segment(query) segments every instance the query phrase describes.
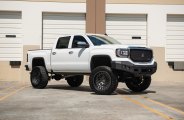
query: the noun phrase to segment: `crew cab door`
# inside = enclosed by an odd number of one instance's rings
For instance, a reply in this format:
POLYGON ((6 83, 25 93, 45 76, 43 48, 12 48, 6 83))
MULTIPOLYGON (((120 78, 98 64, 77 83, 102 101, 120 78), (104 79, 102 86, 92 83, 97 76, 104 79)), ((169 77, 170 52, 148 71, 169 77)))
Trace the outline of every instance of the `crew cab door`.
POLYGON ((53 48, 51 56, 51 62, 52 70, 55 72, 77 72, 75 73, 84 72, 88 72, 90 71, 89 56, 89 44, 86 39, 82 36, 74 36, 70 38, 66 37, 63 37, 58 40, 57 44, 55 49, 53 48))
POLYGON ((66 69, 68 70, 69 69, 68 66, 69 68, 68 64, 68 60, 69 58, 67 57, 69 52, 69 49, 68 48, 71 37, 72 36, 66 36, 68 37, 63 37, 59 38, 57 42, 53 48, 51 54, 51 65, 52 69, 54 72, 58 72, 62 71, 66 69))
POLYGON ((69 51, 67 57, 69 58, 68 61, 69 68, 71 68, 70 71, 77 72, 90 72, 90 67, 89 60, 90 52, 89 54, 90 49, 89 46, 90 46, 88 42, 83 36, 77 35, 78 36, 74 36, 73 39, 72 44, 70 46, 69 51))

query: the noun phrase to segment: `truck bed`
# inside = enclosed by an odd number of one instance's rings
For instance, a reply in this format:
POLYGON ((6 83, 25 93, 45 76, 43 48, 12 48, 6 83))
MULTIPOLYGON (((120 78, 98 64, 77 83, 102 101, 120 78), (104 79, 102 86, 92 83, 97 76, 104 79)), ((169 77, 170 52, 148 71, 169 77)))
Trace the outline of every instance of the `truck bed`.
POLYGON ((43 58, 44 60, 46 69, 49 71, 51 70, 51 61, 50 63, 51 59, 51 51, 53 50, 49 49, 46 49, 48 50, 29 50, 27 54, 28 56, 28 61, 27 61, 29 66, 28 66, 31 71, 32 69, 32 65, 31 67, 32 63, 32 58, 36 59, 37 58, 43 58))

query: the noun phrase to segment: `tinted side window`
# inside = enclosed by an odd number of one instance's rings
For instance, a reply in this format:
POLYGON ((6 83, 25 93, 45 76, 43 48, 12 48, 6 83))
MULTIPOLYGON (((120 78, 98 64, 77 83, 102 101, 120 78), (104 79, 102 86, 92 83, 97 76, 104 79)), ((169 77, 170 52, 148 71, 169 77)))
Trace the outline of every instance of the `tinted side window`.
POLYGON ((68 37, 63 37, 59 38, 56 46, 57 49, 61 49, 68 48, 68 45, 70 40, 70 36, 66 36, 68 37))
POLYGON ((74 36, 73 43, 72 44, 72 48, 81 48, 79 47, 78 47, 77 42, 86 42, 84 43, 88 44, 86 40, 83 36, 74 36))

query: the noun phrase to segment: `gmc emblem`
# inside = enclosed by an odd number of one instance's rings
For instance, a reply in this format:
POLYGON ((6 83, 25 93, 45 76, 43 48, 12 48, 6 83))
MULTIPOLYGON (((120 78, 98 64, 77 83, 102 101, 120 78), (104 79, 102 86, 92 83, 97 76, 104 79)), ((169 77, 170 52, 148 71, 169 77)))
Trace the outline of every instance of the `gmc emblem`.
POLYGON ((141 56, 143 59, 145 57, 144 53, 142 53, 141 56))

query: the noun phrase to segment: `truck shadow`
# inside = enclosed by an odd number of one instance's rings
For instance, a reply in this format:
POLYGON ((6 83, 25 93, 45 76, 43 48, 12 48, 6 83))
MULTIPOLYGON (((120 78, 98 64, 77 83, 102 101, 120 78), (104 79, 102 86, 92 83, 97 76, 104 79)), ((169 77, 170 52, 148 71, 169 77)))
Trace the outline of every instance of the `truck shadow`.
POLYGON ((116 92, 119 94, 124 95, 141 95, 153 93, 156 93, 156 91, 150 90, 146 90, 142 92, 134 92, 128 89, 124 88, 120 89, 121 88, 117 88, 116 92))
POLYGON ((49 85, 44 89, 55 89, 62 90, 75 91, 79 91, 88 92, 92 92, 92 91, 89 86, 82 85, 79 87, 71 87, 67 85, 63 85, 65 84, 61 85, 49 85))
MULTIPOLYGON (((67 85, 63 84, 64 85, 49 85, 44 89, 54 89, 61 90, 74 91, 89 92, 94 95, 98 95, 94 93, 89 86, 83 85, 79 87, 71 87, 67 85)), ((150 90, 146 90, 142 92, 134 92, 128 89, 124 88, 117 88, 115 92, 111 94, 114 95, 119 95, 117 94, 122 95, 141 95, 153 93, 156 93, 156 91, 150 90)))

